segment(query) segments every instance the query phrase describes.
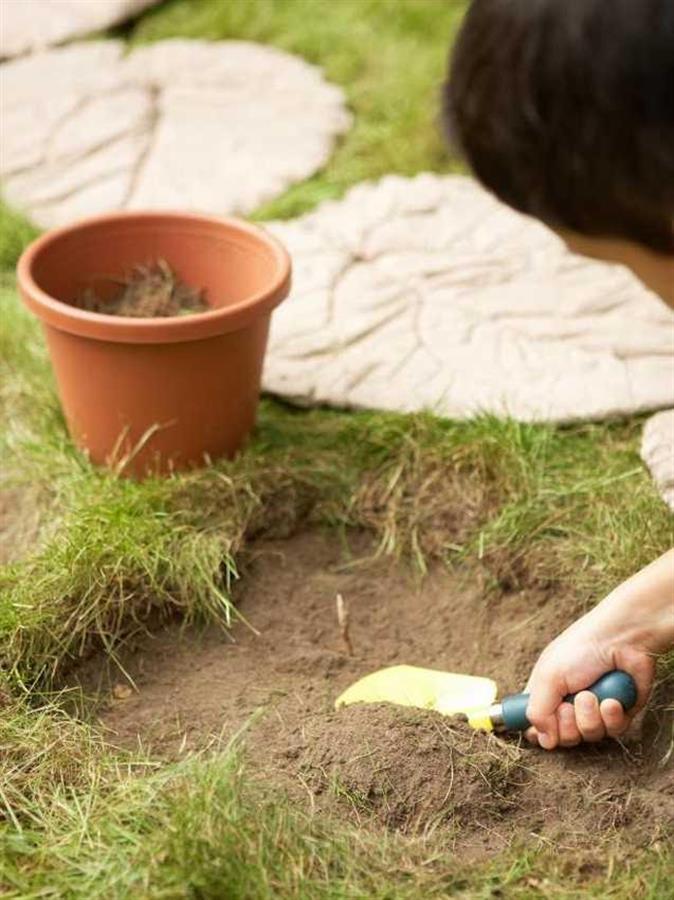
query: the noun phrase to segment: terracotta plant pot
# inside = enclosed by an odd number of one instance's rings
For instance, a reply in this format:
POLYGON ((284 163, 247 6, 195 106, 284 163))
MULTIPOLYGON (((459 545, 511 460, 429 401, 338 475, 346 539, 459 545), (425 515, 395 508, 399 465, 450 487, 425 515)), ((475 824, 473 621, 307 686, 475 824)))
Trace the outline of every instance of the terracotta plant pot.
POLYGON ((27 248, 18 264, 19 287, 25 303, 42 321, 67 423, 73 440, 95 463, 113 466, 126 474, 144 475, 194 467, 224 455, 232 456, 241 448, 254 425, 271 312, 289 294, 291 262, 284 248, 264 231, 244 222, 179 213, 116 213, 86 220, 45 234, 27 248), (187 316, 160 318, 129 318, 92 313, 75 307, 71 302, 88 286, 108 276, 121 277, 135 266, 164 258, 182 281, 204 291, 211 310, 187 316))

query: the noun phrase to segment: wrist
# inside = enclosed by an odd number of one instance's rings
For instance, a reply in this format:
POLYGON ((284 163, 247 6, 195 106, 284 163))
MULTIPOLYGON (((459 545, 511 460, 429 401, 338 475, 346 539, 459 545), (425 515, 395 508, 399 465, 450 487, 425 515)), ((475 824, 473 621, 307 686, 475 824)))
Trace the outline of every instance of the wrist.
POLYGON ((634 597, 624 597, 609 595, 590 615, 595 632, 602 635, 601 642, 605 647, 624 645, 636 647, 650 653, 659 653, 671 643, 671 637, 668 633, 667 623, 662 611, 653 609, 644 610, 634 597))
POLYGON ((671 551, 619 586, 588 614, 597 633, 602 635, 602 644, 628 644, 652 653, 660 653, 674 645, 674 551, 671 551))

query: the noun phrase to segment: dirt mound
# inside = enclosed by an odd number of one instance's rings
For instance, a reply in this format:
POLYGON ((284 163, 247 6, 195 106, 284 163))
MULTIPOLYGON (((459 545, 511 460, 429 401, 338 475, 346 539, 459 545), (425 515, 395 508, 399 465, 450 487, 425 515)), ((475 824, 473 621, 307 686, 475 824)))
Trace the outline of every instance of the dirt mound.
POLYGON ((326 815, 346 816, 367 827, 416 832, 440 827, 450 846, 474 855, 496 852, 517 837, 525 843, 555 841, 566 847, 587 847, 592 854, 605 840, 640 844, 674 834, 674 774, 671 767, 674 678, 660 685, 644 721, 622 745, 612 741, 548 754, 519 741, 480 734, 434 713, 379 706, 334 710, 335 697, 357 678, 386 665, 405 663, 496 678, 502 693, 521 689, 537 653, 578 611, 576 597, 528 589, 499 594, 486 591, 474 569, 451 573, 438 566, 422 581, 402 566, 368 558, 372 545, 357 535, 347 548, 330 534, 311 533, 259 545, 243 576, 236 602, 252 628, 240 623, 228 635, 217 629, 186 630, 174 625, 139 637, 119 657, 125 673, 94 657, 78 674, 85 689, 101 692, 99 713, 112 743, 135 748, 139 741, 169 759, 241 733, 247 770, 269 789, 286 791, 296 802, 326 815), (351 655, 344 643, 336 611, 337 593, 349 604, 351 655))
POLYGON ((291 744, 286 752, 297 772, 317 797, 324 795, 352 808, 352 813, 372 815, 388 828, 407 831, 424 830, 436 824, 474 825, 481 821, 498 821, 519 805, 517 791, 527 777, 521 750, 492 736, 475 732, 466 725, 452 722, 438 714, 398 708, 386 705, 350 707, 315 719, 304 730, 297 744, 291 744))
POLYGON ((443 826, 461 848, 494 850, 516 837, 525 841, 533 836, 577 846, 614 837, 619 830, 633 844, 644 844, 661 837, 674 838, 674 780, 671 773, 651 768, 640 754, 640 744, 633 743, 631 749, 609 742, 550 755, 542 753, 515 739, 475 732, 466 725, 433 713, 383 705, 353 707, 308 718, 288 740, 286 749, 276 751, 265 776, 287 779, 287 785, 300 784, 322 811, 339 811, 361 824, 375 822, 394 831, 419 832, 443 826))

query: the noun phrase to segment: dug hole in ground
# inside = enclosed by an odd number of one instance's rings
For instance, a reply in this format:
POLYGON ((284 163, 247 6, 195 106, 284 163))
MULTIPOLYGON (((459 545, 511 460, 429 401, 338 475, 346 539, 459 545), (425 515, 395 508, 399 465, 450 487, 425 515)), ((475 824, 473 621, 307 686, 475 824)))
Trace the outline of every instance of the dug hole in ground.
POLYGON ((671 768, 674 685, 671 678, 658 684, 647 712, 623 743, 609 742, 550 753, 530 747, 517 736, 503 738, 472 731, 466 725, 434 713, 383 705, 334 708, 335 697, 356 679, 381 667, 401 662, 494 678, 502 694, 521 690, 540 649, 579 613, 579 598, 539 584, 497 591, 480 570, 469 567, 452 572, 437 564, 422 578, 408 564, 376 559, 370 537, 357 533, 346 538, 330 531, 306 531, 285 540, 264 540, 252 545, 235 597, 242 617, 229 634, 215 628, 186 630, 177 623, 161 624, 129 641, 115 664, 94 655, 68 678, 86 698, 88 713, 101 721, 110 744, 130 748, 141 745, 170 760, 192 750, 222 748, 236 735, 248 773, 273 792, 284 791, 297 804, 318 816, 343 818, 368 829, 416 833, 441 830, 449 846, 472 859, 497 852, 514 840, 538 846, 542 842, 594 851, 603 865, 607 843, 627 849, 671 840, 674 835, 674 779, 671 768), (336 595, 341 594, 349 612, 349 642, 345 641, 336 612, 336 595))

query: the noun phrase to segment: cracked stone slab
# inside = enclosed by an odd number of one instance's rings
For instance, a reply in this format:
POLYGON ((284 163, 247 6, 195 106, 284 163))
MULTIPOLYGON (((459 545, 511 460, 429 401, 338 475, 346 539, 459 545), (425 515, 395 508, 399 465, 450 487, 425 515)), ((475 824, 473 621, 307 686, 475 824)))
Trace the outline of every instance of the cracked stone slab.
POLYGON ((1 0, 0 14, 0 57, 4 58, 38 50, 118 24, 137 15, 144 10, 156 4, 159 0, 1 0))
POLYGON ((406 411, 428 410, 447 417, 463 418, 486 412, 527 421, 565 422, 596 419, 670 406, 674 400, 674 315, 622 267, 585 260, 570 253, 548 229, 502 205, 468 177, 423 174, 411 179, 393 176, 354 187, 341 201, 329 202, 296 221, 271 223, 270 229, 285 242, 294 259, 294 285, 290 298, 275 312, 263 385, 267 390, 300 403, 406 411))
POLYGON ((122 209, 153 208, 181 208, 216 213, 246 213, 283 192, 287 187, 310 176, 326 162, 337 136, 348 128, 350 119, 341 90, 324 79, 319 69, 276 48, 239 41, 211 42, 174 39, 140 47, 126 55, 122 41, 97 41, 70 45, 5 63, 0 69, 0 186, 5 199, 42 227, 60 226, 82 216, 122 209))
POLYGON ((649 470, 658 490, 666 504, 674 511, 674 408, 656 414, 647 421, 644 427, 641 446, 641 455, 649 470))

